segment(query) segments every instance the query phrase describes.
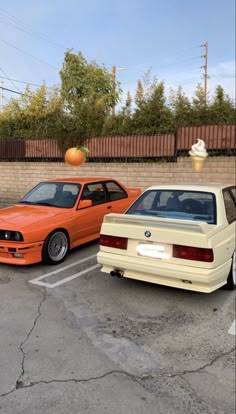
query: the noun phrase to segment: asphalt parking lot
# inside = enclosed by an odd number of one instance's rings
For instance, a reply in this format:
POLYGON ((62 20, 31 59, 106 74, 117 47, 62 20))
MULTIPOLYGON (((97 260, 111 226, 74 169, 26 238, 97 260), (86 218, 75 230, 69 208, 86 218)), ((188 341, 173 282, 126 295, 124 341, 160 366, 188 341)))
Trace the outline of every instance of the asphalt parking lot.
POLYGON ((0 412, 4 414, 81 414, 85 413, 140 414, 194 414, 233 413, 235 409, 235 294, 222 289, 209 295, 158 286, 126 279, 113 278, 101 272, 96 262, 97 242, 74 250, 61 265, 53 267, 40 264, 27 267, 15 267, 0 264, 0 412))

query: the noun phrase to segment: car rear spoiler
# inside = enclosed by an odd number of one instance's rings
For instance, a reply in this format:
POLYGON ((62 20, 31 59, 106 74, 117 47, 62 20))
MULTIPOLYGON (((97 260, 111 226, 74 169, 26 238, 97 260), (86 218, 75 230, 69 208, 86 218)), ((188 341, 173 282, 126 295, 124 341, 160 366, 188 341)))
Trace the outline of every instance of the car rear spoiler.
POLYGON ((103 223, 114 223, 128 225, 138 225, 146 227, 154 227, 165 228, 169 230, 174 229, 172 230, 186 231, 208 235, 211 234, 211 235, 215 232, 216 226, 208 223, 204 222, 189 220, 170 219, 166 218, 154 217, 147 217, 139 215, 120 214, 116 213, 110 213, 104 217, 103 223))

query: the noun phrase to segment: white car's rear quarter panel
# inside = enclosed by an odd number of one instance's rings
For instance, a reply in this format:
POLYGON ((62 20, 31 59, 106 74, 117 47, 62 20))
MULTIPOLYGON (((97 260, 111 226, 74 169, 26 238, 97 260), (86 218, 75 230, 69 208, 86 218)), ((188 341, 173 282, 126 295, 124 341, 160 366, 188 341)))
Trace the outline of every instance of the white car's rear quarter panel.
POLYGON ((218 190, 215 194, 216 198, 216 204, 217 222, 216 231, 209 240, 209 247, 213 248, 214 254, 214 262, 215 266, 219 266, 219 265, 224 263, 231 259, 235 250, 236 246, 236 241, 235 232, 236 228, 235 225, 235 221, 229 224, 226 215, 225 207, 222 190, 218 190))

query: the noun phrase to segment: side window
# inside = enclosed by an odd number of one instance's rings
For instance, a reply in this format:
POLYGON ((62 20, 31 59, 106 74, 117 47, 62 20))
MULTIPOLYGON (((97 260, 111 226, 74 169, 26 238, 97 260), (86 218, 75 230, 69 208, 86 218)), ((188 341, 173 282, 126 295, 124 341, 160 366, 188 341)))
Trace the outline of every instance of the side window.
POLYGON ((91 191, 90 193, 89 189, 87 185, 85 185, 82 192, 81 196, 81 200, 91 199, 90 197, 91 191))
POLYGON ((109 197, 110 201, 121 200, 119 199, 127 198, 127 195, 125 191, 115 182, 111 181, 112 182, 106 182, 105 184, 109 197))
POLYGON ((231 223, 236 220, 236 206, 232 196, 231 195, 229 190, 225 190, 223 194, 225 206, 226 214, 228 222, 231 223))
POLYGON ((90 183, 92 184, 87 184, 84 188, 81 196, 81 200, 88 199, 92 201, 92 205, 96 205, 101 204, 107 202, 106 194, 102 183, 90 183))
POLYGON ((233 195, 235 201, 236 203, 236 187, 232 187, 231 186, 230 191, 233 195))

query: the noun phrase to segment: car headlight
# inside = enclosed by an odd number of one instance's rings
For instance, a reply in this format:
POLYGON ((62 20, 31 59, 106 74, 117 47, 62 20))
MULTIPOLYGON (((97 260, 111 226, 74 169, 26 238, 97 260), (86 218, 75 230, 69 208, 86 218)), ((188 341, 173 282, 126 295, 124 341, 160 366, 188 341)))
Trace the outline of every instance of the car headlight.
POLYGON ((6 240, 10 240, 11 238, 11 232, 10 231, 6 231, 4 234, 4 236, 6 240))
POLYGON ((13 235, 15 241, 23 241, 23 237, 21 233, 19 232, 14 232, 13 235))
POLYGON ((15 241, 23 241, 23 237, 21 233, 16 231, 11 231, 5 230, 7 231, 3 231, 4 235, 4 239, 6 240, 15 241))

